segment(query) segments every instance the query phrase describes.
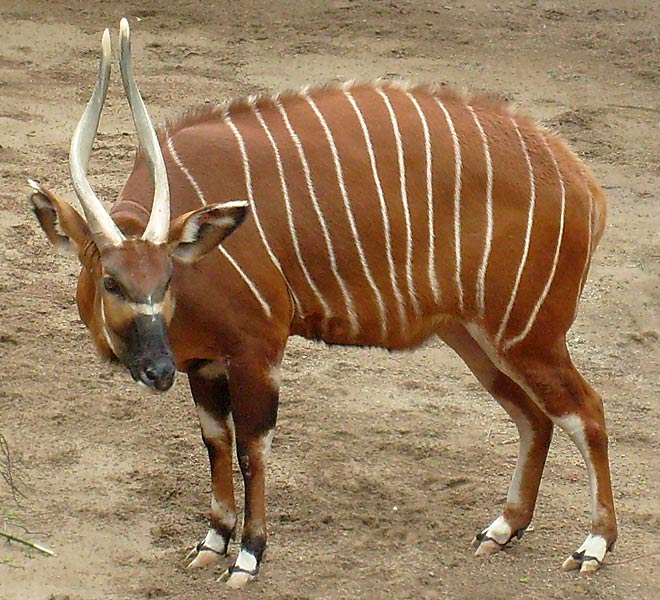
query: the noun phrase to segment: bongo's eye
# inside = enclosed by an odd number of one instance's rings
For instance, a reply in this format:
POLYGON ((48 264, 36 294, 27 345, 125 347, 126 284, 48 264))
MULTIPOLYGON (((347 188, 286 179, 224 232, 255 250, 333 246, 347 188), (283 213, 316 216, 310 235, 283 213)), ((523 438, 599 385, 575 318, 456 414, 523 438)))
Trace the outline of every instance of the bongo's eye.
POLYGON ((113 294, 121 295, 121 289, 117 281, 113 277, 106 276, 103 280, 103 284, 106 291, 113 294))

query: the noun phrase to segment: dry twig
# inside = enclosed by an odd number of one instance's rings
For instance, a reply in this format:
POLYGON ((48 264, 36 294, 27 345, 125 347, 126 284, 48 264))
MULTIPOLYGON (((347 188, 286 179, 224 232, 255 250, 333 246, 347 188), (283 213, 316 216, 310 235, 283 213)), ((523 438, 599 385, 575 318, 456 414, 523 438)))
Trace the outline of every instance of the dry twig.
POLYGON ((25 496, 18 486, 19 482, 17 478, 7 442, 4 436, 0 432, 0 475, 8 486, 16 503, 19 504, 19 497, 25 497, 25 496))
POLYGON ((12 541, 20 543, 36 550, 45 554, 49 556, 55 556, 55 552, 46 547, 36 543, 24 539, 5 532, 0 531, 0 536, 5 538, 9 541, 12 541))

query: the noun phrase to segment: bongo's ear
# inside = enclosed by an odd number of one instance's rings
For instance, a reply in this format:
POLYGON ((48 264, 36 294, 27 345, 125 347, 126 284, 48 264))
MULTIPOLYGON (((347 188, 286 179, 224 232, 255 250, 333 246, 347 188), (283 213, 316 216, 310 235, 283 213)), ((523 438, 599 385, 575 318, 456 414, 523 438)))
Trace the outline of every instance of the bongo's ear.
POLYGON ((248 213, 249 203, 244 201, 231 201, 226 203, 209 205, 182 215, 172 222, 169 235, 170 250, 172 257, 186 263, 191 263, 197 261, 215 248, 242 223, 248 213))
POLYGON ((33 180, 27 180, 32 190, 29 196, 33 211, 47 237, 56 250, 60 251, 70 249, 73 242, 76 250, 84 248, 89 242, 93 241, 88 225, 81 215, 69 204, 58 197, 55 193, 33 180))

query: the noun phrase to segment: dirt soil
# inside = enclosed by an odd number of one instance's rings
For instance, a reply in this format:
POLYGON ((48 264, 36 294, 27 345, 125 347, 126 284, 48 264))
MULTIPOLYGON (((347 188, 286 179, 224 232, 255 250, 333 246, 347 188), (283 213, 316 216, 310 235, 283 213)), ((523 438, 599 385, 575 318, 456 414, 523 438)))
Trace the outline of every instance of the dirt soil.
MULTIPOLYGON (((660 89, 659 6, 656 0, 604 1, 356 1, 206 2, 188 0, 125 2, 2 0, 0 55, 0 426, 20 470, 26 496, 17 505, 0 479, 0 528, 53 547, 58 555, 52 559, 17 544, 0 543, 0 600, 192 599, 207 598, 318 599, 563 598, 660 599, 660 417, 658 368, 660 89), (339 349, 292 338, 285 360, 280 417, 269 477, 270 542, 261 576, 244 591, 234 593, 215 581, 225 564, 203 571, 186 571, 185 554, 206 532, 210 486, 207 463, 185 377, 163 396, 137 389, 126 373, 99 362, 77 313, 74 296, 78 267, 73 256, 55 256, 28 209, 26 177, 37 179, 71 198, 67 157, 70 136, 95 81, 101 28, 115 27, 124 14, 132 23, 137 76, 156 121, 194 104, 336 80, 398 76, 494 93, 511 99, 562 134, 593 169, 610 199, 609 225, 594 264, 570 343, 576 364, 606 399, 615 495, 620 523, 620 543, 598 576, 586 578, 558 570, 563 559, 581 543, 588 530, 588 481, 579 453, 562 433, 556 434, 543 482, 532 532, 489 560, 474 559, 468 541, 501 510, 516 456, 516 430, 449 349, 434 341, 416 352, 395 354, 372 350, 339 349)), ((91 166, 99 196, 114 199, 130 170, 135 138, 116 71, 91 166)))

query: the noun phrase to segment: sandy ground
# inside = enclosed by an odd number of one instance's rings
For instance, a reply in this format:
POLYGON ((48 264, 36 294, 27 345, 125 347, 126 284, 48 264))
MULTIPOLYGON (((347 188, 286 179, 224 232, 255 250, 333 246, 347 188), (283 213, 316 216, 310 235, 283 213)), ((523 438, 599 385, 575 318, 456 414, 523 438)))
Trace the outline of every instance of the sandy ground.
MULTIPOLYGON (((207 598, 319 599, 554 598, 647 599, 660 597, 660 488, 658 376, 659 87, 658 5, 654 0, 567 3, 558 1, 473 2, 367 1, 200 2, 191 0, 128 2, 1 0, 0 59, 0 426, 20 467, 26 495, 18 506, 0 481, 0 527, 54 547, 58 557, 49 559, 15 544, 0 543, 0 600, 190 599, 207 598), (221 569, 191 572, 185 569, 185 553, 205 533, 209 489, 207 461, 184 376, 166 395, 145 394, 122 372, 99 363, 73 302, 77 268, 74 258, 54 256, 25 203, 28 175, 70 195, 67 159, 69 138, 94 82, 99 30, 131 17, 138 78, 153 115, 159 120, 193 104, 337 79, 400 76, 496 93, 512 99, 564 135, 593 168, 610 199, 609 224, 594 265, 570 344, 577 364, 606 399, 620 535, 618 550, 595 578, 582 578, 557 570, 564 557, 581 543, 588 526, 587 478, 580 457, 564 435, 556 435, 543 482, 532 533, 488 561, 473 559, 468 540, 499 513, 516 455, 515 430, 451 351, 434 342, 413 353, 391 354, 370 350, 331 349, 294 338, 286 355, 280 417, 269 478, 270 543, 261 577, 243 592, 231 592, 215 580, 221 569)), ((134 135, 120 86, 115 81, 105 110, 92 168, 100 197, 114 198, 130 169, 134 135)))

